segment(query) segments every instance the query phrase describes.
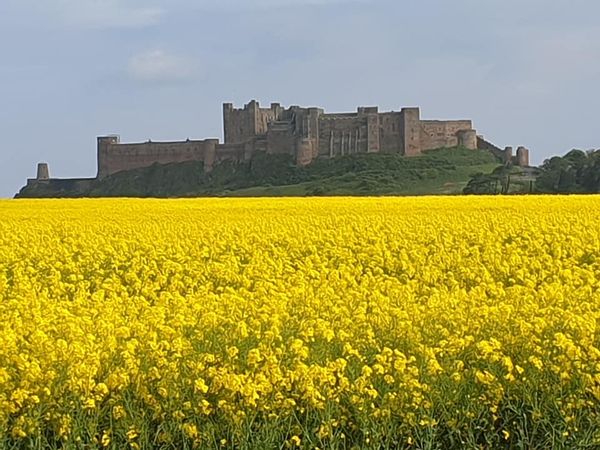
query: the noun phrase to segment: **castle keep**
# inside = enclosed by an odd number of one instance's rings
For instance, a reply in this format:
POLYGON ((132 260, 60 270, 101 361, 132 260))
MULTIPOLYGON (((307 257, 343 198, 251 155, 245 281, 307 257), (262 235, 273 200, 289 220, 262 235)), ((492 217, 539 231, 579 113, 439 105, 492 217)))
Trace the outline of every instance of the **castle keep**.
POLYGON ((333 157, 347 154, 377 152, 398 153, 408 156, 419 155, 423 150, 444 147, 462 146, 472 149, 477 149, 477 136, 470 120, 444 121, 421 120, 419 108, 404 108, 399 112, 379 112, 377 107, 359 107, 356 112, 330 114, 319 108, 305 108, 297 106, 285 108, 275 102, 268 108, 261 108, 258 102, 252 101, 239 110, 229 103, 223 104, 224 143, 220 143, 215 139, 195 141, 128 144, 122 144, 116 136, 98 137, 98 177, 103 177, 120 171, 149 166, 154 163, 169 163, 193 160, 204 161, 205 170, 210 171, 215 164, 224 160, 242 161, 250 159, 255 152, 262 151, 268 154, 290 154, 299 166, 308 164, 318 157, 333 157))
MULTIPOLYGON (((220 143, 218 139, 193 140, 167 142, 121 143, 118 136, 98 136, 97 160, 98 166, 97 178, 103 178, 118 172, 151 166, 156 163, 163 164, 191 161, 203 161, 205 172, 210 172, 215 165, 222 161, 248 161, 257 152, 290 155, 298 165, 307 165, 317 158, 327 158, 358 153, 397 153, 407 156, 419 155, 425 150, 446 147, 462 146, 469 149, 484 149, 492 151, 506 162, 510 161, 521 166, 529 166, 529 151, 523 147, 518 148, 516 156, 512 155, 512 147, 501 150, 477 135, 470 120, 421 120, 419 108, 403 108, 398 112, 379 112, 378 107, 359 107, 355 113, 327 113, 321 108, 293 106, 286 108, 277 103, 271 104, 269 108, 261 108, 258 102, 253 100, 240 109, 227 102, 223 106, 224 142, 220 143)), ((35 181, 47 181, 49 177, 48 166, 42 166, 35 181)))

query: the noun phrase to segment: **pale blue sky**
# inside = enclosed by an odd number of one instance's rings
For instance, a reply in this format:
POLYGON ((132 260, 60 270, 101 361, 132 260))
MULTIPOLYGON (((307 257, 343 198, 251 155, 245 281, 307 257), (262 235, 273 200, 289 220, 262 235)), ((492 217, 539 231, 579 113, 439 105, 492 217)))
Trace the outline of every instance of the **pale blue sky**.
POLYGON ((12 196, 35 171, 37 161, 48 161, 53 177, 95 176, 96 170, 95 136, 110 133, 119 133, 124 141, 222 137, 221 104, 226 101, 241 105, 254 98, 266 105, 272 102, 322 107, 329 111, 354 111, 358 105, 379 105, 383 110, 420 105, 424 119, 471 118, 479 132, 498 145, 526 145, 532 150, 534 163, 574 148, 600 148, 600 1, 589 0, 193 0, 0 0, 0 197, 12 196))

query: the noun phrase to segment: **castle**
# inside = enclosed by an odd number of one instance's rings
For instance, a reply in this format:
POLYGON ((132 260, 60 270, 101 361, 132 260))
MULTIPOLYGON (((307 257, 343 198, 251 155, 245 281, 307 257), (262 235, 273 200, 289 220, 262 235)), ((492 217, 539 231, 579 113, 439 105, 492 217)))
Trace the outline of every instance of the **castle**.
MULTIPOLYGON (((322 108, 292 106, 286 109, 277 103, 272 103, 269 108, 261 108, 257 101, 253 100, 238 110, 230 103, 223 104, 224 143, 220 143, 218 139, 192 140, 168 142, 121 143, 118 136, 102 136, 97 139, 97 156, 98 170, 96 180, 119 172, 151 166, 156 163, 165 164, 202 160, 205 172, 210 172, 214 166, 223 161, 240 162, 250 160, 256 152, 290 155, 298 165, 308 165, 317 158, 328 158, 359 153, 397 153, 407 156, 416 156, 429 149, 460 146, 470 149, 485 149, 493 152, 504 161, 521 166, 529 166, 529 150, 520 146, 514 157, 511 146, 501 150, 478 135, 470 120, 421 120, 419 108, 403 108, 398 112, 379 112, 378 107, 359 107, 355 113, 325 113, 322 108)), ((27 182, 42 182, 50 179, 48 165, 43 163, 38 166, 38 177, 27 182)))

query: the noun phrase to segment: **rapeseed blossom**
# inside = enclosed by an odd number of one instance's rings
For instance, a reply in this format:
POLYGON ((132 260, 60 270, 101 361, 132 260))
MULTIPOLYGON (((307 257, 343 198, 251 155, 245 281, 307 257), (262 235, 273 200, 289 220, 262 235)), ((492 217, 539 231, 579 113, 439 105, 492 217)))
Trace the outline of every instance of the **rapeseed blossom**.
POLYGON ((14 448, 425 448, 594 448, 600 445, 600 198, 596 196, 525 197, 130 200, 29 200, 0 202, 0 446, 14 448))

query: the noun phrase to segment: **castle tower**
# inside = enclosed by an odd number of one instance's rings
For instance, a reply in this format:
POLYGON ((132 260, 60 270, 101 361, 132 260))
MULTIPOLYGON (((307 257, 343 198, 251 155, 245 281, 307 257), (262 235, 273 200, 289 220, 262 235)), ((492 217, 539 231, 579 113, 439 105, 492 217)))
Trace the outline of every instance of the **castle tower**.
POLYGON ((457 132, 458 141, 458 145, 471 150, 477 150, 477 137, 476 130, 461 130, 457 132))
POLYGON ((521 167, 529 167, 529 150, 526 148, 521 146, 517 148, 516 157, 517 161, 517 165, 521 167))
POLYGON ((357 116, 363 118, 366 123, 366 149, 370 154, 371 152, 375 153, 379 152, 381 148, 380 137, 380 128, 378 107, 357 107, 357 116))
POLYGON ((110 149, 112 145, 118 145, 120 142, 120 137, 117 135, 110 135, 108 136, 101 136, 97 138, 97 165, 98 169, 97 178, 103 178, 109 174, 109 167, 110 149))
POLYGON ((421 153, 420 115, 420 109, 415 107, 411 108, 402 108, 401 113, 402 116, 401 123, 403 138, 403 154, 406 156, 413 156, 421 153))
POLYGON ((511 146, 506 146, 504 150, 504 163, 511 163, 513 160, 513 147, 511 146))
POLYGON ((241 109, 235 109, 231 103, 223 103, 223 117, 224 139, 225 144, 234 143, 242 143, 266 133, 266 123, 265 116, 274 116, 281 108, 275 103, 271 105, 271 109, 261 109, 259 104, 256 100, 252 100, 241 109))
POLYGON ((37 173, 36 180, 40 181, 44 180, 48 180, 50 179, 49 172, 49 167, 47 163, 38 163, 37 168, 37 173))
POLYGON ((231 135, 232 133, 232 117, 234 113, 234 107, 232 103, 223 103, 223 125, 224 139, 224 143, 229 143, 232 139, 231 135))

